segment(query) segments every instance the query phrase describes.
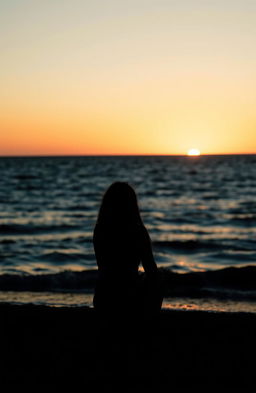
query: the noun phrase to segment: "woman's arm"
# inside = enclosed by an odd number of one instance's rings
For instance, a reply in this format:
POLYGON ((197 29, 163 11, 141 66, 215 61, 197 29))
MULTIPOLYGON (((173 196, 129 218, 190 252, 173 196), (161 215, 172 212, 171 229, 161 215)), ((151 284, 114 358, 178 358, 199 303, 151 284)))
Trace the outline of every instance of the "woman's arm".
POLYGON ((141 260, 143 268, 146 273, 151 275, 151 274, 155 275, 157 272, 157 266, 155 262, 152 250, 151 241, 147 229, 143 227, 141 243, 141 260))

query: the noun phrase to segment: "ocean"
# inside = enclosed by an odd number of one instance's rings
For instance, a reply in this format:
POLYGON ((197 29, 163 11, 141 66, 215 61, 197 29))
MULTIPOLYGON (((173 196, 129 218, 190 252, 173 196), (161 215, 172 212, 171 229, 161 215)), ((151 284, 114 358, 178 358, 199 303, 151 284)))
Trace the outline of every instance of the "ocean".
POLYGON ((54 306, 72 306, 91 305, 97 270, 92 241, 92 236, 102 196, 107 187, 114 181, 127 181, 135 188, 144 222, 150 234, 155 259, 160 269, 165 296, 164 307, 191 310, 256 312, 256 155, 192 156, 114 156, 58 157, 0 157, 0 302, 20 304, 26 303, 43 304, 54 306))

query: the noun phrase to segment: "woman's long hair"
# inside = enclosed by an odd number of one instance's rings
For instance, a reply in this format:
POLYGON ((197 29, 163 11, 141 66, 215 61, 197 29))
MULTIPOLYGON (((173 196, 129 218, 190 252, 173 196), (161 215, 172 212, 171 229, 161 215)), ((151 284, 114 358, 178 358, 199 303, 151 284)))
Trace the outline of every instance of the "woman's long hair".
POLYGON ((142 224, 142 220, 140 214, 136 194, 134 190, 128 183, 124 182, 115 182, 108 188, 103 197, 101 205, 99 211, 97 223, 101 225, 111 226, 115 224, 127 225, 131 225, 142 224))

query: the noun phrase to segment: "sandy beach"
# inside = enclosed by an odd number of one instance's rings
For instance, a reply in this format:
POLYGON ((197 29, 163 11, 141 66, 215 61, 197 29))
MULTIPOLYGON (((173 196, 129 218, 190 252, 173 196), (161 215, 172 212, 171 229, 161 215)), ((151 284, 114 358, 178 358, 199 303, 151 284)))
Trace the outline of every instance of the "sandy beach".
POLYGON ((1 382, 7 392, 12 388, 30 388, 40 391, 50 390, 59 391, 96 391, 146 391, 152 387, 159 391, 179 391, 184 388, 193 386, 204 391, 215 390, 225 387, 226 391, 240 385, 243 392, 254 392, 255 364, 254 360, 255 348, 256 315, 247 313, 211 313, 196 311, 162 311, 157 319, 151 322, 145 321, 138 324, 132 332, 132 327, 125 325, 117 318, 114 324, 99 322, 94 309, 84 307, 78 308, 59 308, 27 305, 21 306, 4 304, 0 305, 2 343, 1 348, 3 364, 1 382))

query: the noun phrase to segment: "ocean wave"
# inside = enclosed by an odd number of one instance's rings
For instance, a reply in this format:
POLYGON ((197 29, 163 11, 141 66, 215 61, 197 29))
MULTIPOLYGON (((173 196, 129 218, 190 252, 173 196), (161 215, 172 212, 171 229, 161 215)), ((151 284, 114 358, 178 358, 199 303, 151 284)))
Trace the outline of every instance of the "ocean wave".
POLYGON ((70 224, 52 225, 32 225, 26 224, 28 225, 20 224, 1 224, 0 227, 0 234, 3 235, 16 235, 25 234, 23 235, 29 234, 44 233, 60 231, 62 232, 72 230, 81 230, 82 226, 74 225, 70 224))
POLYGON ((18 180, 34 180, 39 178, 38 176, 31 174, 19 174, 18 176, 18 174, 14 177, 18 180))
POLYGON ((6 245, 9 244, 15 244, 15 240, 11 239, 0 239, 0 244, 6 245))
POLYGON ((33 291, 37 292, 48 291, 52 291, 54 292, 71 290, 73 291, 86 290, 94 288, 97 278, 97 270, 88 270, 77 272, 67 270, 67 271, 62 272, 54 274, 40 274, 36 275, 22 274, 6 274, 0 275, 0 290, 3 291, 33 291))
POLYGON ((70 263, 82 260, 82 261, 86 261, 91 260, 95 261, 95 257, 94 253, 92 254, 87 254, 79 252, 63 252, 53 251, 51 252, 43 253, 37 257, 38 260, 43 261, 63 264, 64 263, 70 263))
POLYGON ((161 248, 170 248, 176 250, 196 250, 199 248, 205 248, 210 249, 218 247, 218 245, 214 244, 214 243, 196 240, 179 241, 173 240, 175 241, 155 241, 153 242, 153 246, 161 248))
POLYGON ((244 267, 230 267, 211 271, 195 272, 184 274, 173 273, 172 271, 165 269, 162 272, 161 277, 163 289, 166 296, 170 296, 211 297, 239 299, 244 298, 256 300, 256 266, 249 265, 244 267))
MULTIPOLYGON (((159 281, 164 297, 179 297, 186 296, 198 298, 205 297, 223 298, 228 299, 256 300, 256 266, 249 266, 242 267, 232 267, 211 271, 195 272, 183 274, 175 273, 169 269, 163 268, 159 268, 159 281)), ((41 292, 45 291, 56 292, 85 292, 92 291, 95 287, 97 281, 98 273, 94 268, 93 270, 86 270, 78 272, 70 271, 65 271, 60 273, 52 274, 27 275, 25 274, 4 274, 0 276, 0 291, 24 291, 41 292)), ((139 276, 143 279, 144 273, 139 276)))
POLYGON ((241 252, 241 250, 237 251, 233 250, 220 251, 211 253, 209 253, 205 256, 204 257, 205 262, 210 261, 220 261, 223 263, 225 263, 229 261, 235 263, 244 263, 245 260, 248 263, 254 263, 256 259, 256 254, 255 249, 251 251, 245 250, 241 252))
POLYGON ((211 240, 213 241, 199 240, 189 240, 157 241, 153 241, 153 246, 159 249, 164 248, 180 251, 185 251, 183 250, 194 252, 201 250, 214 251, 232 250, 236 252, 239 251, 243 252, 244 251, 255 251, 255 243, 250 241, 242 242, 240 240, 235 244, 233 240, 231 245, 230 239, 222 239, 221 241, 211 240))

